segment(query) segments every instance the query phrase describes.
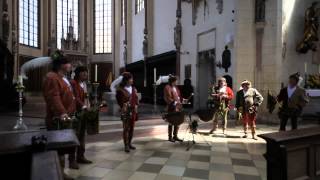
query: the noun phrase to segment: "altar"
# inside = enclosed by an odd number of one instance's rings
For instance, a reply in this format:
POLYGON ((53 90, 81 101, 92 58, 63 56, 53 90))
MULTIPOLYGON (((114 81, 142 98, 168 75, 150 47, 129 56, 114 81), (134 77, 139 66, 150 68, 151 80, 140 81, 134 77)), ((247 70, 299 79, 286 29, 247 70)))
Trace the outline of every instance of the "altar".
POLYGON ((303 119, 318 118, 320 111, 319 106, 320 108, 320 89, 306 89, 306 93, 310 98, 309 104, 308 102, 305 108, 304 107, 303 113, 302 115, 303 119))

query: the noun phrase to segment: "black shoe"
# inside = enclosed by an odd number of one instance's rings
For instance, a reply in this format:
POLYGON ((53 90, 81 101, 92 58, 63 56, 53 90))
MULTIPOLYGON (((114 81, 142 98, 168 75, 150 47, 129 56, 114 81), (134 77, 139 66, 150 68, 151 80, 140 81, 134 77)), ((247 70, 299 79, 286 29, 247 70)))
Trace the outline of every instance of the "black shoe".
POLYGON ((175 141, 171 136, 170 138, 169 136, 168 141, 172 142, 176 142, 175 141))
POLYGON ((246 133, 243 137, 242 135, 242 138, 247 138, 247 137, 246 133))
POLYGON ((258 140, 256 136, 257 135, 252 135, 252 139, 254 140, 258 140))
POLYGON ((63 179, 66 180, 75 180, 75 179, 67 175, 68 174, 63 173, 63 179))
POLYGON ((83 164, 92 164, 93 162, 85 158, 86 157, 80 157, 82 158, 78 158, 77 161, 78 163, 83 164))
POLYGON ((70 161, 69 163, 69 167, 70 169, 74 169, 78 170, 79 168, 79 167, 78 163, 74 160, 75 161, 70 161))
POLYGON ((134 150, 136 150, 136 147, 131 144, 129 145, 129 149, 134 150))
POLYGON ((174 137, 173 140, 175 141, 182 142, 184 141, 178 138, 179 137, 174 137))
POLYGON ((127 154, 128 152, 129 154, 130 150, 129 146, 125 146, 125 149, 124 149, 127 154))

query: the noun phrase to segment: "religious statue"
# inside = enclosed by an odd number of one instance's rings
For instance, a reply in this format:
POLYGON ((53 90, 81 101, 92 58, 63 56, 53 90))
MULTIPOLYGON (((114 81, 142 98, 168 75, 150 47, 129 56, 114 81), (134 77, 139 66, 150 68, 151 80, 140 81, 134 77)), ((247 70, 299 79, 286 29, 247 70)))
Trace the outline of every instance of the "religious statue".
POLYGON ((8 9, 8 5, 6 1, 4 1, 3 4, 2 22, 2 35, 1 35, 3 40, 6 45, 7 45, 9 36, 9 25, 10 21, 9 20, 8 9))
POLYGON ((176 47, 176 48, 180 48, 182 39, 181 40, 182 28, 180 21, 180 20, 177 19, 176 27, 174 29, 174 43, 176 47))
POLYGON ((223 9, 223 0, 216 0, 217 5, 217 9, 220 15, 221 13, 222 15, 223 9))
POLYGON ((231 53, 229 49, 228 50, 228 46, 225 46, 225 49, 222 54, 222 66, 225 70, 225 72, 228 72, 228 68, 230 68, 231 64, 231 53))
POLYGON ((265 22, 265 0, 256 0, 255 5, 255 22, 265 22))
POLYGON ((313 2, 311 6, 311 7, 308 8, 305 13, 304 32, 303 38, 301 42, 297 45, 296 50, 297 52, 306 54, 309 50, 316 51, 317 49, 316 42, 319 40, 318 35, 319 22, 318 21, 319 12, 319 8, 316 8, 318 4, 318 2, 313 2))

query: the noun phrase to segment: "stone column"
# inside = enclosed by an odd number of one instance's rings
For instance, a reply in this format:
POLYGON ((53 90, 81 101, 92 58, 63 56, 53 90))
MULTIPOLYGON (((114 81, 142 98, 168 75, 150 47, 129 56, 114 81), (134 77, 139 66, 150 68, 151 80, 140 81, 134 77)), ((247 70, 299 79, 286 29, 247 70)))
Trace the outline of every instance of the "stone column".
POLYGON ((255 0, 255 17, 256 37, 256 61, 255 76, 256 88, 260 89, 263 88, 262 85, 262 80, 263 82, 262 76, 263 72, 262 71, 262 46, 264 33, 265 23, 265 0, 255 0))
POLYGON ((124 48, 123 55, 123 59, 125 67, 125 69, 128 63, 127 56, 128 51, 127 53, 127 49, 128 35, 128 0, 124 0, 124 12, 125 10, 124 17, 124 24, 125 30, 124 34, 125 36, 123 42, 124 48))
POLYGON ((180 77, 180 63, 181 51, 182 33, 181 17, 182 15, 181 4, 181 0, 177 0, 176 20, 175 34, 174 41, 176 49, 176 75, 179 75, 180 77))
POLYGON ((11 30, 12 36, 12 53, 14 57, 15 66, 14 71, 14 79, 17 79, 20 71, 19 53, 19 28, 18 24, 19 20, 18 12, 19 8, 19 0, 13 0, 12 3, 11 9, 12 15, 12 32, 11 30))
POLYGON ((144 64, 144 87, 148 86, 147 85, 147 65, 148 49, 148 4, 148 0, 144 0, 145 17, 145 24, 144 33, 143 48, 144 64))

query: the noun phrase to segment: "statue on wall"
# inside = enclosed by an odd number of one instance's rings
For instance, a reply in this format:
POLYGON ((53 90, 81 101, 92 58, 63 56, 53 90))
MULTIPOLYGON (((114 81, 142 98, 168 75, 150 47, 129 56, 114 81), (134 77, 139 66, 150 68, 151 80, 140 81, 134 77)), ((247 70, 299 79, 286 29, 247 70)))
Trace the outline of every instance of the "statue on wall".
POLYGON ((2 38, 5 44, 7 45, 9 36, 9 25, 10 21, 9 23, 8 9, 8 5, 6 1, 3 1, 3 7, 2 22, 2 38))
POLYGON ((311 7, 308 8, 305 13, 304 32, 303 38, 301 42, 297 45, 296 50, 297 52, 305 54, 306 53, 310 50, 315 51, 317 50, 317 46, 315 42, 319 41, 318 34, 319 23, 318 20, 319 12, 319 8, 317 8, 318 2, 313 2, 311 6, 311 7))
POLYGON ((225 72, 228 72, 229 67, 230 69, 231 63, 231 52, 228 48, 228 46, 225 46, 225 49, 222 54, 222 63, 221 68, 222 66, 225 70, 225 72))
POLYGON ((265 0, 256 0, 255 3, 255 22, 265 22, 265 0))
POLYGON ((218 13, 221 14, 222 14, 223 10, 223 0, 216 0, 218 13))

